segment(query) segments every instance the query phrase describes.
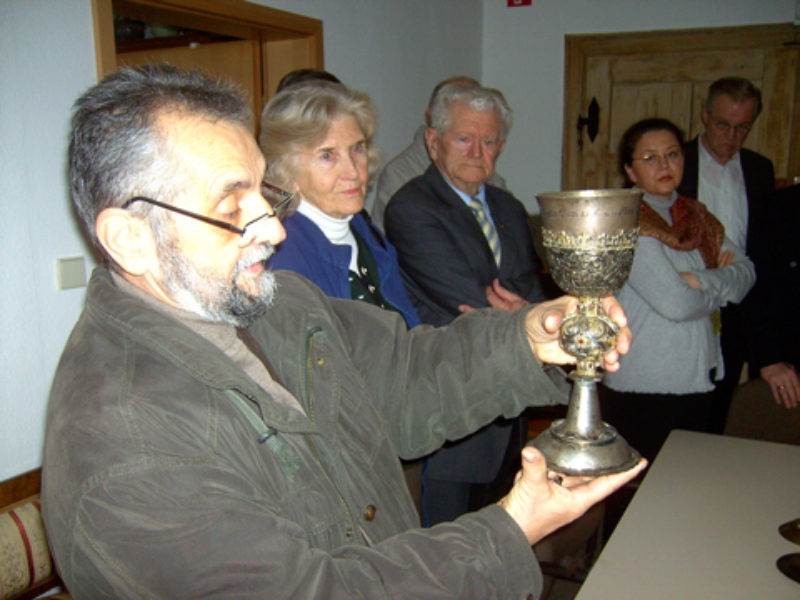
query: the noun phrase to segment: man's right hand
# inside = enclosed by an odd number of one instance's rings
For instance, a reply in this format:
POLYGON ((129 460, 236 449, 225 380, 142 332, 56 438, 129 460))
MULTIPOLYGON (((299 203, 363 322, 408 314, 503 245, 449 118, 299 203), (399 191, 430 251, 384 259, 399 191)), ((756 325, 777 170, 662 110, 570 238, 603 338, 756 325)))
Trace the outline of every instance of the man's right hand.
POLYGON ((634 467, 624 472, 592 478, 572 477, 563 477, 560 484, 554 479, 549 477, 544 456, 538 449, 530 446, 522 449, 522 469, 518 474, 514 485, 507 495, 498 502, 520 526, 531 546, 554 531, 578 518, 597 502, 603 499, 634 478, 646 467, 647 461, 643 459, 634 467))

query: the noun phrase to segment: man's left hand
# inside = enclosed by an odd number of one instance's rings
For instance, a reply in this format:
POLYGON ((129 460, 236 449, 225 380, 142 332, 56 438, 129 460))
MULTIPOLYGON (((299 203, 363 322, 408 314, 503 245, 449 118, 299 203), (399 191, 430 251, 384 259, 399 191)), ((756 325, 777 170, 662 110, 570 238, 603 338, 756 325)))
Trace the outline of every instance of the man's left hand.
MULTIPOLYGON (((566 296, 558 299, 537 304, 529 310, 526 319, 526 330, 533 352, 541 362, 553 364, 571 364, 576 362, 575 357, 565 352, 559 345, 559 328, 563 318, 577 310, 577 298, 566 296)), ((602 307, 606 315, 620 327, 616 341, 616 347, 604 355, 603 368, 610 373, 619 369, 619 356, 628 352, 632 339, 632 334, 627 325, 627 319, 623 308, 615 298, 610 296, 602 299, 602 307)))
POLYGON ((585 513, 587 509, 609 495, 640 474, 647 464, 646 460, 642 459, 632 468, 626 471, 592 478, 576 477, 552 478, 547 471, 545 458, 537 448, 527 447, 522 450, 522 469, 517 475, 513 486, 507 495, 497 502, 501 505, 520 527, 531 545, 585 513))

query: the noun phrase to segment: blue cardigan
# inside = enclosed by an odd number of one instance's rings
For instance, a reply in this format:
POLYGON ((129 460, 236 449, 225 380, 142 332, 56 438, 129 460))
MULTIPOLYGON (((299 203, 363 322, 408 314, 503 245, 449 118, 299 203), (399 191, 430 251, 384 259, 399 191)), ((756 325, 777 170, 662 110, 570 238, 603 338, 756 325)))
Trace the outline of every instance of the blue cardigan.
MULTIPOLYGON (((273 270, 291 270, 314 282, 327 296, 350 299, 351 295, 348 277, 351 250, 349 246, 333 245, 312 221, 300 213, 294 213, 283 224, 286 231, 286 239, 278 245, 268 264, 273 270)), ((409 328, 421 324, 416 310, 408 298, 401 276, 395 249, 376 228, 370 226, 361 214, 356 214, 351 221, 351 225, 365 243, 377 264, 380 278, 380 290, 385 299, 401 312, 409 328)))

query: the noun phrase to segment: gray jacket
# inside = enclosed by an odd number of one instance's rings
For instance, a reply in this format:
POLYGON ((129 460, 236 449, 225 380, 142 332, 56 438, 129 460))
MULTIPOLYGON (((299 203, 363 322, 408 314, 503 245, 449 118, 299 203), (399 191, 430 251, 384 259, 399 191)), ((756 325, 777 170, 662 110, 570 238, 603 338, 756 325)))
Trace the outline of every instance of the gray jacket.
MULTIPOLYGON (((723 377, 723 365, 718 336, 712 330, 710 314, 731 302, 740 302, 755 282, 755 269, 749 258, 726 237, 722 250, 731 249, 735 255, 735 262, 725 267, 710 270, 706 268, 699 250, 683 251, 670 248, 653 237, 642 236, 636 249, 630 278, 616 296, 625 308, 633 339, 629 353, 620 359, 621 369, 604 375, 604 383, 613 390, 643 393, 686 394, 710 391, 714 387, 708 373, 716 368, 718 380, 723 377), (695 273, 702 288, 695 291, 680 275, 681 271, 695 273)), ((669 202, 645 194, 644 200, 671 225, 672 219, 669 209, 678 197, 674 192, 669 202)))
POLYGON ((362 303, 328 298, 300 276, 277 272, 280 287, 273 308, 250 329, 276 378, 298 399, 306 414, 273 400, 220 350, 188 328, 115 287, 105 268, 98 268, 89 283, 86 307, 67 344, 54 380, 49 407, 43 474, 43 513, 58 570, 75 598, 477 598, 520 598, 540 592, 541 576, 523 532, 499 506, 492 506, 428 530, 421 530, 396 456, 418 457, 493 420, 498 414, 513 417, 527 405, 557 403, 560 397, 530 352, 523 325, 524 312, 477 311, 442 329, 421 326, 408 333, 400 316, 362 303))

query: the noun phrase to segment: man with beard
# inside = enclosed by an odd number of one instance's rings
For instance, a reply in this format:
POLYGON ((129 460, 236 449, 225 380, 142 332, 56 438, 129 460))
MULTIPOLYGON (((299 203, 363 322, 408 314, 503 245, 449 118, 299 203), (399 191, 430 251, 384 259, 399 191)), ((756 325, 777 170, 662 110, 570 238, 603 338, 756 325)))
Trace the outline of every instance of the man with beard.
MULTIPOLYGON (((291 273, 268 273, 263 262, 285 235, 279 219, 291 197, 263 181, 266 165, 249 130, 249 105, 226 84, 172 68, 151 66, 114 73, 78 99, 72 123, 69 164, 73 203, 106 262, 92 274, 84 310, 65 347, 51 391, 43 471, 43 513, 57 569, 75 598, 364 598, 523 597, 539 593, 542 579, 529 545, 578 516, 642 470, 584 481, 548 472, 540 452, 525 450, 521 474, 511 492, 496 504, 430 530, 421 530, 397 456, 417 457, 492 420, 499 412, 512 416, 531 403, 551 403, 557 399, 541 364, 570 360, 557 345, 557 328, 564 313, 575 309, 575 301, 564 299, 513 313, 471 313, 448 328, 407 330, 400 316, 362 303, 328 298, 307 281, 291 273)), ((609 299, 605 308, 622 327, 618 349, 607 354, 605 366, 613 371, 631 342, 620 305, 609 299)))

